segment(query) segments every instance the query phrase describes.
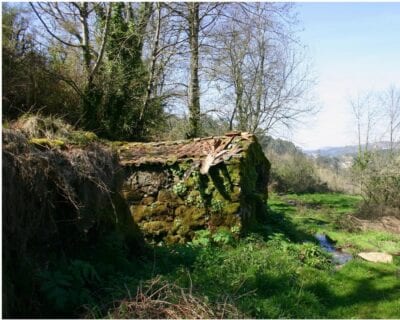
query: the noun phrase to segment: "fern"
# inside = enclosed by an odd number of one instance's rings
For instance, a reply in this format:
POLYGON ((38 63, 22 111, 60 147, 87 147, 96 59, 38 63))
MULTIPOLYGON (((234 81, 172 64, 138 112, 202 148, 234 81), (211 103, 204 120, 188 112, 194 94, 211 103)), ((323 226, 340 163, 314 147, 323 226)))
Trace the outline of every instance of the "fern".
POLYGON ((73 260, 67 265, 62 267, 58 270, 53 271, 49 270, 42 271, 39 275, 41 282, 41 291, 45 297, 54 307, 55 311, 62 312, 67 312, 75 309, 84 304, 88 304, 94 301, 90 292, 90 288, 96 285, 101 281, 95 269, 90 263, 80 260, 73 260))

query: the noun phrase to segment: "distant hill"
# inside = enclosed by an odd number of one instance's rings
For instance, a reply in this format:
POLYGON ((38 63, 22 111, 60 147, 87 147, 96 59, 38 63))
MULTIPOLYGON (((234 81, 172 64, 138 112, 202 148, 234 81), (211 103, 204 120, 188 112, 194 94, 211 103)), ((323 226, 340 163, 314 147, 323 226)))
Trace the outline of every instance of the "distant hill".
MULTIPOLYGON (((351 156, 357 154, 358 150, 358 145, 349 145, 351 146, 329 147, 325 147, 320 149, 312 150, 302 150, 305 154, 316 157, 318 156, 329 157, 339 157, 347 155, 351 156)), ((380 142, 372 143, 369 147, 370 150, 386 150, 390 148, 390 143, 387 141, 382 141, 380 142)), ((362 148, 365 149, 365 145, 362 145, 362 148)), ((399 143, 396 148, 400 147, 399 143)))

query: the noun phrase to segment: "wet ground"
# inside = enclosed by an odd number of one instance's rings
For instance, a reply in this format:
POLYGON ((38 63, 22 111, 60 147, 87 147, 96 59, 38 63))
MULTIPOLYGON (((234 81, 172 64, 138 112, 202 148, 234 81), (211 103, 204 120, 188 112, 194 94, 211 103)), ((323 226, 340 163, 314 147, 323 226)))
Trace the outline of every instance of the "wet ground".
POLYGON ((325 234, 316 234, 315 237, 318 241, 321 247, 328 252, 332 254, 333 259, 333 263, 337 265, 342 265, 353 259, 353 257, 351 254, 344 252, 339 249, 336 249, 333 244, 325 234))

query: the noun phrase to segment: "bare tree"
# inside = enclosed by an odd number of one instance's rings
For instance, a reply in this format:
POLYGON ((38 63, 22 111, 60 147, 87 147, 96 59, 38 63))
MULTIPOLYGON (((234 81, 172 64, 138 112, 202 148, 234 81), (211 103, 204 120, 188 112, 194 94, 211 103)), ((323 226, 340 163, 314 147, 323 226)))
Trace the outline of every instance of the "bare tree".
POLYGON ((390 151, 393 152, 394 147, 397 140, 397 136, 400 130, 400 90, 393 85, 387 89, 380 97, 380 103, 382 104, 384 116, 388 122, 388 130, 390 147, 390 151))
POLYGON ((302 49, 295 38, 291 29, 295 21, 291 15, 291 6, 286 4, 260 3, 250 3, 233 5, 226 13, 224 22, 220 24, 214 35, 218 47, 212 52, 216 58, 210 73, 220 92, 228 92, 224 97, 224 103, 228 105, 227 112, 231 128, 235 127, 245 131, 266 133, 280 125, 288 127, 301 116, 310 112, 313 108, 303 99, 312 82, 304 57, 301 53, 302 49))
MULTIPOLYGON (((86 75, 86 88, 90 89, 93 83, 93 79, 102 62, 109 29, 109 25, 111 14, 111 6, 106 4, 85 2, 81 3, 73 2, 68 3, 49 2, 45 3, 30 3, 33 10, 39 20, 49 35, 64 46, 79 50, 84 63, 84 67, 86 75), (98 36, 97 27, 93 22, 92 15, 96 14, 96 7, 104 7, 106 10, 104 26, 100 32, 100 42, 98 36)), ((73 85, 73 88, 82 94, 77 85, 73 85)), ((73 83, 69 80, 69 84, 73 83)))
POLYGON ((201 129, 200 117, 201 115, 200 98, 201 94, 200 87, 200 66, 201 54, 200 50, 206 41, 205 39, 208 37, 208 31, 215 25, 224 5, 217 3, 210 3, 189 2, 185 3, 170 3, 167 5, 174 15, 172 19, 178 18, 178 22, 182 26, 188 46, 187 51, 189 55, 189 72, 187 90, 187 99, 189 114, 189 127, 186 137, 196 137, 200 135, 201 129))
POLYGON ((109 29, 111 14, 111 4, 82 2, 83 3, 73 2, 60 3, 58 2, 49 2, 45 3, 30 3, 31 6, 38 19, 43 26, 50 38, 49 42, 56 41, 63 47, 75 51, 77 55, 77 59, 83 61, 83 67, 84 81, 83 86, 78 84, 72 77, 65 77, 62 79, 74 89, 82 99, 86 121, 88 125, 92 129, 96 127, 96 123, 93 122, 95 110, 91 98, 94 88, 94 78, 103 60, 109 29), (99 28, 97 16, 99 12, 103 12, 104 16, 104 22, 103 27, 99 28))
POLYGON ((352 169, 354 180, 359 183, 364 202, 362 206, 363 212, 370 217, 377 217, 390 212, 395 215, 400 212, 399 191, 399 186, 398 182, 400 178, 398 153, 394 153, 396 140, 396 135, 400 126, 400 97, 399 92, 393 85, 383 93, 374 92, 372 91, 356 96, 349 101, 356 121, 356 129, 359 147, 359 152, 352 169), (379 149, 379 145, 375 148, 370 147, 371 139, 375 136, 380 139, 385 136, 385 133, 389 135, 390 151, 389 153, 379 149), (387 128, 386 132, 383 131, 387 128))
POLYGON ((363 158, 365 154, 370 151, 370 145, 373 135, 377 135, 376 129, 376 125, 379 119, 379 115, 377 107, 376 98, 373 92, 367 92, 365 93, 360 93, 353 97, 349 98, 349 102, 356 122, 356 131, 358 143, 358 153, 360 158, 363 158))

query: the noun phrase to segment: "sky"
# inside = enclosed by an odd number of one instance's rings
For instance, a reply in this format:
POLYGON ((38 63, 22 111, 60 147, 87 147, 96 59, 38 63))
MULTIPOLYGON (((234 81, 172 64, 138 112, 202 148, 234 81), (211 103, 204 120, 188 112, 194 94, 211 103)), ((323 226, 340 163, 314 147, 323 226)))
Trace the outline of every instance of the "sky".
POLYGON ((291 135, 291 140, 304 149, 316 149, 328 146, 340 146, 356 144, 356 139, 355 129, 352 125, 353 119, 348 101, 348 97, 364 91, 375 90, 383 90, 394 84, 400 88, 400 3, 297 3, 297 10, 299 14, 300 25, 305 29, 300 34, 303 44, 307 45, 317 83, 313 90, 320 112, 312 119, 298 127, 291 135))

